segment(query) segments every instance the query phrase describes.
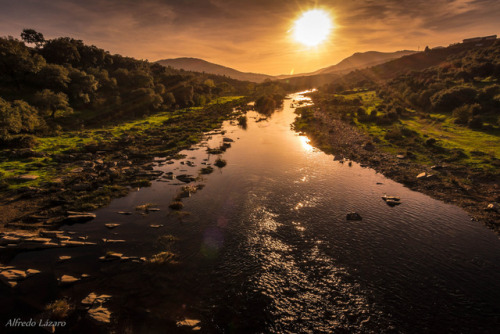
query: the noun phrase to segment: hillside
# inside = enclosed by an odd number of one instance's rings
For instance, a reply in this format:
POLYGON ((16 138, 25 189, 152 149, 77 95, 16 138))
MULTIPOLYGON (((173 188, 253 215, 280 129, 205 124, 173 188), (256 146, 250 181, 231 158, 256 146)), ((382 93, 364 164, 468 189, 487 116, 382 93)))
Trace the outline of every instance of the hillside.
POLYGON ((361 69, 381 64, 405 56, 415 54, 415 51, 403 50, 402 51, 390 52, 380 52, 376 51, 360 52, 355 53, 339 62, 338 64, 323 68, 313 72, 305 73, 301 73, 293 75, 282 75, 275 77, 278 79, 285 79, 303 77, 325 75, 341 75, 357 69, 361 69))
POLYGON ((400 51, 392 52, 385 52, 371 51, 360 53, 356 53, 335 65, 324 68, 312 73, 313 74, 342 73, 346 73, 356 69, 359 69, 377 65, 387 62, 391 60, 399 58, 416 53, 415 51, 405 50, 400 51))
POLYGON ((226 76, 238 80, 255 82, 260 83, 267 79, 273 79, 273 77, 268 75, 263 74, 242 72, 231 68, 201 60, 203 59, 183 57, 185 58, 166 59, 157 61, 156 63, 176 69, 182 69, 186 71, 198 72, 202 72, 226 76))
POLYGON ((445 48, 438 48, 405 56, 365 69, 353 71, 343 76, 330 86, 338 85, 342 91, 342 89, 351 87, 352 88, 371 83, 380 83, 395 78, 400 75, 407 74, 413 71, 421 71, 431 67, 436 66, 453 58, 461 58, 465 57, 467 52, 472 52, 477 49, 481 49, 486 48, 494 44, 495 40, 485 42, 479 47, 472 43, 462 44, 464 43, 455 44, 445 48))

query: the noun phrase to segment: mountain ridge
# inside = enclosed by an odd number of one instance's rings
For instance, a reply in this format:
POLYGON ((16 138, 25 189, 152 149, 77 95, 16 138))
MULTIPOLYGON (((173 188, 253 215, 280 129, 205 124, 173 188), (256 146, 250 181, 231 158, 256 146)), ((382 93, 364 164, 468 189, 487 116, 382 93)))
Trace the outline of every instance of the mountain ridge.
POLYGON ((274 76, 260 73, 244 72, 222 65, 209 62, 203 59, 191 57, 184 57, 159 60, 155 62, 165 66, 169 66, 175 69, 182 69, 188 71, 199 72, 203 72, 220 75, 224 75, 235 79, 260 83, 268 79, 273 80, 277 80, 300 77, 328 74, 345 74, 353 70, 366 68, 384 63, 404 56, 413 54, 418 52, 409 50, 399 50, 401 51, 389 52, 370 51, 364 52, 357 52, 350 56, 342 60, 338 63, 309 73, 300 73, 292 75, 278 75, 274 76))
POLYGON ((265 81, 267 79, 274 79, 274 76, 264 74, 248 72, 242 72, 232 68, 225 66, 209 62, 200 58, 188 57, 182 57, 178 58, 172 58, 159 60, 155 62, 165 66, 169 66, 175 69, 182 69, 188 71, 199 72, 203 72, 220 75, 224 75, 236 79, 244 81, 261 82, 265 81))

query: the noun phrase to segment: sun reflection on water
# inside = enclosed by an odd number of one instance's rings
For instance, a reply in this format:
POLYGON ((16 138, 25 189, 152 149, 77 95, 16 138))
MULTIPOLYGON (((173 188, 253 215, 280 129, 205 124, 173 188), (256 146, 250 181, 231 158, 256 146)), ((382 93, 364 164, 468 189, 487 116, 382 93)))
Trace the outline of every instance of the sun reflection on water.
POLYGON ((310 143, 310 139, 308 137, 304 136, 299 136, 299 139, 302 146, 306 152, 312 152, 314 148, 313 147, 313 146, 308 143, 310 143))

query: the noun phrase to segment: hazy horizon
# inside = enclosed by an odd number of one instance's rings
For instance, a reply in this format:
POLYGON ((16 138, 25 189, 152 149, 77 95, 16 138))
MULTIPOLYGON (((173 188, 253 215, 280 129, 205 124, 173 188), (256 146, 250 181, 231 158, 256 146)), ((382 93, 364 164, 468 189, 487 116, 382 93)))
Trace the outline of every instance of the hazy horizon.
POLYGON ((0 0, 2 11, 0 15, 0 35, 18 37, 23 28, 32 28, 44 34, 47 39, 64 36, 82 40, 88 44, 93 44, 108 51, 140 59, 155 60, 184 57, 198 58, 245 72, 253 72, 273 75, 310 72, 335 64, 356 52, 374 51, 391 52, 402 50, 421 50, 426 47, 446 46, 469 37, 497 34, 500 3, 492 0, 469 0, 403 1, 381 0, 376 3, 369 0, 343 1, 312 1, 290 2, 281 0, 265 1, 212 0, 208 1, 194 0, 173 1, 169 0, 121 1, 91 0, 85 2, 57 0, 47 1, 23 0, 13 2, 0 0), (333 27, 327 39, 316 47, 304 46, 292 38, 293 24, 303 12, 314 8, 321 9, 331 16, 333 27))

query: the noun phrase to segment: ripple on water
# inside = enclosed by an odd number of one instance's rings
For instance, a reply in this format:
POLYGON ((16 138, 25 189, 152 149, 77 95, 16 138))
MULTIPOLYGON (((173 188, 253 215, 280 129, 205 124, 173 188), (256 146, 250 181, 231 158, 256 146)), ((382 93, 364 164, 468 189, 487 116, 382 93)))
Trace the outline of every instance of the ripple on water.
POLYGON ((269 332, 281 333, 286 332, 307 333, 330 332, 335 329, 340 330, 358 330, 376 328, 389 324, 389 319, 383 319, 382 313, 371 304, 367 292, 352 278, 347 269, 337 265, 334 260, 323 252, 318 246, 319 242, 309 239, 301 232, 306 229, 293 221, 289 223, 291 228, 286 228, 287 221, 280 222, 280 216, 269 212, 263 205, 251 213, 245 227, 254 226, 254 231, 247 231, 247 246, 249 253, 260 266, 254 273, 250 280, 255 287, 255 291, 269 298, 270 302, 265 308, 272 320, 267 323, 269 332), (283 227, 279 230, 267 228, 268 226, 283 227), (289 235, 287 231, 295 231, 297 235, 289 235))

